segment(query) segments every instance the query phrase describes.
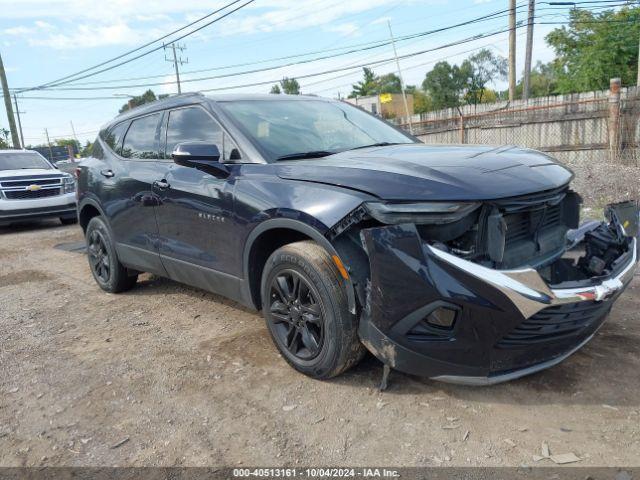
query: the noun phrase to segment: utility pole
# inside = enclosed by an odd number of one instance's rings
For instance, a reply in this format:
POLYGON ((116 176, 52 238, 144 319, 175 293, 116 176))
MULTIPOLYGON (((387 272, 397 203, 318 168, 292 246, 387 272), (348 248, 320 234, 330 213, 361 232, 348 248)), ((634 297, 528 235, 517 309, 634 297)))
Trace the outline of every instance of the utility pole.
POLYGON ((525 67, 523 85, 523 100, 528 100, 530 92, 530 81, 532 57, 533 34, 535 11, 535 0, 529 0, 527 30, 527 38, 525 60, 525 67))
POLYGON ((54 161, 53 157, 53 153, 51 144, 47 128, 44 128, 45 132, 47 143, 49 149, 50 157, 50 162, 53 163, 54 161))
POLYGON ((511 102, 515 99, 516 85, 516 12, 516 0, 509 0, 509 53, 508 57, 509 75, 509 101, 511 102))
POLYGON ((178 50, 182 53, 186 48, 186 46, 177 44, 177 46, 175 42, 168 45, 164 45, 163 49, 171 48, 172 52, 172 58, 167 58, 165 53, 165 60, 174 64, 176 77, 177 86, 178 94, 181 94, 181 88, 179 72, 179 65, 187 64, 189 59, 182 59, 182 57, 177 55, 176 50, 178 50))
POLYGON ((20 114, 26 112, 20 112, 17 101, 17 97, 15 93, 13 94, 15 106, 15 111, 17 119, 20 137, 22 148, 25 148, 25 144, 24 140, 22 127, 21 122, 20 114))
POLYGON ((0 82, 2 86, 7 119, 8 121, 12 139, 13 147, 17 149, 21 148, 20 142, 16 128, 12 105, 6 76, 4 66, 2 61, 2 57, 0 55, 0 82))
POLYGON ((636 86, 639 91, 638 93, 640 93, 640 40, 639 43, 638 59, 637 72, 637 79, 636 86))
POLYGON ((399 79, 400 79, 401 89, 404 105, 405 113, 408 121, 409 129, 410 133, 413 134, 412 118, 411 117, 412 115, 409 111, 404 82, 399 61, 396 48, 395 41, 393 34, 390 20, 387 21, 395 58, 399 79))

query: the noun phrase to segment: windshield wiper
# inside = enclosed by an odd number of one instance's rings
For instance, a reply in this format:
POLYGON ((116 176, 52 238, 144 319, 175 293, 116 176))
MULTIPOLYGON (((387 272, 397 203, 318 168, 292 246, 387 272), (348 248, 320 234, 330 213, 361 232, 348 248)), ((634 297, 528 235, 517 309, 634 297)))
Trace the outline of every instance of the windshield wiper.
POLYGON ((319 158, 332 155, 336 152, 324 151, 320 150, 318 151, 312 151, 296 153, 284 155, 277 158, 277 160, 305 159, 319 158))
POLYGON ((377 143, 355 147, 348 150, 354 150, 367 148, 374 147, 397 145, 405 144, 406 143, 394 142, 379 142, 377 143))

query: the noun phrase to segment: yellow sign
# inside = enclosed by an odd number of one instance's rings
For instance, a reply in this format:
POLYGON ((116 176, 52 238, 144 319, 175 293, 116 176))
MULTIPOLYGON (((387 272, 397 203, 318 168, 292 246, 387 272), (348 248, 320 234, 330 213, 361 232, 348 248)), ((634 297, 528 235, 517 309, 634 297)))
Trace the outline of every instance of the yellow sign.
POLYGON ((380 94, 379 97, 380 103, 388 103, 392 102, 392 94, 388 93, 383 93, 385 94, 380 94))

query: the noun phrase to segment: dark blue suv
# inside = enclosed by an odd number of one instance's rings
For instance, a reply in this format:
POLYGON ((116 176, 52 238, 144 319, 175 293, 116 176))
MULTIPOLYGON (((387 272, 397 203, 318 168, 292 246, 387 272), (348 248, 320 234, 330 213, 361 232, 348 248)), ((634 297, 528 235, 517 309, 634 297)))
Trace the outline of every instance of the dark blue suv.
POLYGON ((148 272, 221 294, 264 313, 271 336, 285 359, 299 371, 317 378, 330 378, 350 368, 369 350, 389 367, 450 382, 485 384, 512 379, 556 364, 590 340, 633 275, 637 258, 638 210, 635 202, 608 206, 606 221, 579 225, 580 197, 568 188, 573 174, 544 153, 511 147, 422 145, 416 138, 349 104, 315 97, 277 95, 208 97, 188 93, 128 111, 102 128, 91 155, 78 171, 79 220, 86 235, 90 268, 101 289, 117 293, 134 287, 139 272, 148 272))

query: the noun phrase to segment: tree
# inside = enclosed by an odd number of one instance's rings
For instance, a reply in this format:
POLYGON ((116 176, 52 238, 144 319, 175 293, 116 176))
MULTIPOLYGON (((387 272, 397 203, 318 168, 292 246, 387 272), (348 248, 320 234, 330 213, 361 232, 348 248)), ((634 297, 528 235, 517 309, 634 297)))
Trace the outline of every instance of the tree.
POLYGON ((76 153, 80 151, 80 143, 74 139, 57 139, 56 141, 55 139, 55 144, 59 146, 66 146, 71 145, 76 153))
POLYGON ((435 64, 432 70, 426 74, 425 79, 422 85, 424 90, 431 98, 433 109, 438 110, 438 109, 454 107, 460 105, 461 97, 466 85, 466 76, 457 65, 450 65, 447 61, 442 61, 435 64))
POLYGON ((298 82, 295 78, 289 78, 285 77, 280 81, 280 85, 284 93, 290 95, 300 95, 300 86, 298 82))
POLYGON ((468 104, 475 105, 485 102, 485 94, 488 90, 487 85, 497 80, 504 80, 507 76, 508 68, 506 59, 498 55, 494 55, 492 51, 487 49, 482 49, 477 53, 472 55, 463 62, 460 68, 460 72, 462 76, 466 77, 466 90, 465 99, 468 104))
POLYGON ((554 30, 546 36, 546 41, 556 52, 556 58, 550 65, 553 71, 553 77, 557 82, 554 93, 568 93, 607 89, 611 77, 620 77, 623 84, 630 85, 635 84, 638 66, 638 39, 640 35, 640 8, 626 6, 616 11, 610 10, 596 13, 583 9, 571 9, 569 25, 554 30))
POLYGON ((8 137, 10 132, 9 130, 2 127, 0 127, 0 149, 5 149, 9 148, 9 146, 8 137))
MULTIPOLYGON (((434 109, 433 106, 433 102, 430 96, 419 90, 414 87, 412 93, 414 101, 414 113, 419 114, 428 112, 434 109)), ((409 93, 408 88, 407 86, 407 93, 409 93)))
POLYGON ((88 157, 92 155, 93 142, 87 141, 86 142, 83 148, 79 152, 81 157, 88 157))
POLYGON ((270 94, 281 94, 281 90, 279 85, 278 84, 274 84, 271 89, 270 94))
POLYGON ((169 95, 160 95, 160 97, 156 97, 155 93, 150 89, 140 95, 132 98, 120 108, 119 113, 123 113, 131 108, 155 101, 159 98, 164 98, 169 95))
POLYGON ((390 73, 375 78, 375 82, 377 86, 377 93, 402 93, 402 87, 400 78, 395 73, 390 73))
MULTIPOLYGON (((534 68, 532 69, 530 77, 530 96, 533 98, 553 95, 557 89, 557 80, 555 74, 555 70, 552 63, 543 64, 542 62, 538 61, 534 68)), ((516 86, 516 98, 522 98, 523 88, 523 84, 521 80, 516 86)))
POLYGON ((378 93, 378 85, 377 78, 375 74, 372 69, 365 67, 363 69, 363 80, 352 85, 352 91, 348 98, 351 98, 374 95, 378 93))

